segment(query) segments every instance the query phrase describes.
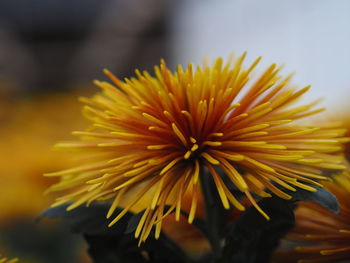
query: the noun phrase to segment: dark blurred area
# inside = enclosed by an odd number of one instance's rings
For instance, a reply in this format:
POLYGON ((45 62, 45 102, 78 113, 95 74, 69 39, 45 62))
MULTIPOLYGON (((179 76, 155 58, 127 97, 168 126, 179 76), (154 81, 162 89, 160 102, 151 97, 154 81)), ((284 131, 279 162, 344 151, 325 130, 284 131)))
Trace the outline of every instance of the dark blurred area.
POLYGON ((41 175, 47 172, 60 170, 70 167, 69 160, 64 154, 50 151, 56 141, 68 139, 70 131, 85 128, 79 110, 80 106, 76 99, 79 95, 87 96, 99 90, 92 85, 93 79, 104 79, 103 68, 107 68, 120 78, 128 77, 134 74, 134 69, 150 70, 163 58, 169 60, 168 41, 168 17, 174 3, 166 0, 72 0, 13 0, 0 2, 0 134, 1 138, 0 143, 0 254, 11 258, 18 257, 20 262, 35 263, 84 263, 91 262, 86 253, 86 244, 76 235, 69 234, 69 230, 57 222, 35 222, 35 218, 52 203, 54 196, 42 194, 52 182, 41 175))
POLYGON ((130 76, 136 68, 149 70, 153 65, 158 63, 160 58, 168 59, 167 42, 167 19, 172 2, 165 0, 152 0, 148 1, 136 0, 76 0, 72 1, 64 0, 51 0, 47 1, 39 0, 13 0, 11 1, 0 1, 0 76, 1 90, 12 93, 33 92, 69 89, 89 86, 92 79, 102 78, 102 68, 107 68, 120 77, 130 76))

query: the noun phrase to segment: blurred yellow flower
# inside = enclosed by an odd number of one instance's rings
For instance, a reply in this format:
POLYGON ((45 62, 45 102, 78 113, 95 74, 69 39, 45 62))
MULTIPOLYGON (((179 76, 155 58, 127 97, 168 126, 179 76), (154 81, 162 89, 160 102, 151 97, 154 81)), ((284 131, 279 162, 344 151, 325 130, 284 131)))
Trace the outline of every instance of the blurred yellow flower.
POLYGON ((19 262, 19 259, 18 258, 10 259, 2 257, 0 253, 0 263, 14 263, 19 262))
POLYGON ((171 216, 164 218, 162 226, 162 231, 179 246, 189 255, 194 257, 198 257, 210 252, 211 248, 209 243, 205 236, 193 225, 188 223, 186 219, 183 215, 180 215, 180 219, 178 222, 175 217, 171 216))
POLYGON ((0 223, 13 220, 13 218, 34 218, 53 201, 51 197, 44 197, 43 193, 48 186, 55 181, 40 176, 46 171, 51 171, 64 168, 71 164, 69 158, 61 153, 50 151, 53 143, 59 138, 66 135, 68 131, 82 126, 82 121, 79 117, 80 111, 76 101, 75 95, 49 95, 38 98, 34 98, 10 100, 4 98, 0 98, 0 135, 2 139, 0 141, 0 202, 1 204, 0 223))
POLYGON ((261 184, 281 198, 288 199, 292 197, 275 186, 275 183, 291 191, 301 188, 311 191, 317 191, 310 184, 321 186, 317 181, 327 178, 321 173, 325 170, 344 170, 343 156, 333 154, 341 151, 347 138, 342 137, 346 130, 331 125, 323 126, 303 123, 298 120, 323 111, 323 108, 313 109, 317 101, 304 105, 292 106, 308 90, 309 86, 297 91, 289 88, 290 75, 284 78, 278 75, 280 68, 273 64, 260 76, 252 80, 250 74, 260 60, 259 57, 248 69, 243 66, 245 54, 234 61, 230 60, 225 64, 218 58, 212 66, 195 67, 190 63, 185 71, 180 65, 175 73, 168 70, 164 62, 155 67, 155 76, 136 70, 136 77, 122 81, 106 70, 104 71, 114 84, 96 81, 102 92, 91 98, 82 98, 86 104, 83 114, 94 124, 86 131, 74 131, 74 135, 80 136, 80 141, 58 143, 57 147, 72 150, 83 156, 81 163, 73 168, 46 175, 60 177, 61 181, 51 187, 51 191, 72 191, 57 199, 55 206, 70 202, 69 211, 84 203, 88 204, 96 200, 113 200, 107 217, 111 217, 119 205, 124 209, 111 221, 110 226, 116 223, 120 218, 140 204, 147 204, 134 235, 142 242, 146 240, 155 224, 155 237, 158 238, 162 227, 162 220, 174 211, 176 220, 180 220, 184 192, 191 192, 191 199, 188 218, 190 224, 196 216, 197 204, 200 194, 201 176, 212 176, 223 205, 228 210, 231 206, 244 211, 244 207, 233 195, 220 174, 220 170, 244 194, 262 215, 268 219, 268 215, 260 209, 250 192, 266 198, 271 195, 260 188, 261 184))
MULTIPOLYGON (((186 220, 185 216, 181 214, 179 220, 172 216, 165 217, 163 220, 162 231, 179 246, 189 255, 195 258, 202 256, 207 253, 211 252, 211 247, 208 240, 200 230, 195 226, 191 224, 186 220)), ((190 211, 191 201, 191 195, 187 193, 183 198, 182 210, 186 211, 187 213, 190 211)), ((199 197, 196 216, 202 219, 204 218, 204 211, 203 202, 200 195, 199 197)))
POLYGON ((316 203, 308 202, 302 202, 296 212, 296 228, 287 235, 287 240, 302 242, 302 244, 295 248, 295 252, 289 249, 283 249, 279 251, 279 258, 284 262, 312 263, 333 262, 346 262, 350 260, 350 177, 346 174, 334 176, 334 182, 326 182, 324 187, 337 196, 340 206, 340 210, 339 214, 334 214, 316 203), (292 260, 290 261, 284 260, 288 258, 292 260))

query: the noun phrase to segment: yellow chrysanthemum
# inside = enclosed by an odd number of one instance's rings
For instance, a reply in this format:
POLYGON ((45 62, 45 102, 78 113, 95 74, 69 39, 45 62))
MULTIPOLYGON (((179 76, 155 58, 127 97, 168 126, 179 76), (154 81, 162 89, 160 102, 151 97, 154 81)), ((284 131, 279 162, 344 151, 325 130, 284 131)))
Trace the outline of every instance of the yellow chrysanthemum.
POLYGON ((307 203, 302 202, 296 212, 296 228, 287 236, 287 240, 298 241, 304 244, 295 248, 295 252, 288 249, 281 250, 277 253, 277 257, 281 258, 281 262, 316 263, 341 262, 348 262, 350 259, 350 179, 348 175, 342 174, 334 177, 334 182, 325 183, 325 187, 334 194, 336 195, 340 205, 340 210, 339 214, 335 214, 315 203, 307 203))
POLYGON ((90 99, 81 99, 87 104, 84 108, 84 114, 94 125, 87 131, 77 131, 72 134, 82 137, 80 141, 60 143, 58 147, 72 149, 84 155, 81 165, 71 169, 49 174, 62 177, 62 181, 52 187, 53 191, 69 190, 73 191, 57 199, 56 205, 72 202, 68 209, 97 200, 113 200, 107 217, 111 217, 119 205, 124 209, 109 224, 114 224, 124 215, 142 203, 147 205, 135 233, 143 242, 155 224, 155 237, 160 235, 162 219, 173 212, 179 220, 184 192, 191 192, 191 202, 188 219, 190 223, 194 220, 200 191, 201 176, 210 174, 213 178, 224 207, 228 209, 232 205, 241 211, 245 208, 233 195, 217 171, 221 170, 264 216, 269 217, 258 206, 250 192, 266 197, 271 195, 260 188, 261 184, 281 198, 290 199, 289 195, 276 187, 274 183, 294 192, 298 188, 315 191, 310 184, 321 185, 315 180, 324 179, 323 170, 344 170, 343 156, 333 154, 342 150, 344 130, 334 126, 321 127, 310 123, 302 124, 299 120, 324 110, 313 108, 316 103, 293 107, 293 103, 308 90, 309 86, 297 91, 287 88, 291 76, 282 79, 278 74, 280 70, 274 63, 257 79, 250 81, 251 72, 260 61, 259 57, 248 69, 243 67, 244 55, 224 65, 222 59, 217 59, 213 66, 194 67, 191 63, 185 71, 180 65, 175 73, 170 72, 163 61, 155 69, 155 76, 136 70, 136 77, 122 81, 106 70, 106 74, 114 84, 98 81, 94 83, 103 90, 90 99))

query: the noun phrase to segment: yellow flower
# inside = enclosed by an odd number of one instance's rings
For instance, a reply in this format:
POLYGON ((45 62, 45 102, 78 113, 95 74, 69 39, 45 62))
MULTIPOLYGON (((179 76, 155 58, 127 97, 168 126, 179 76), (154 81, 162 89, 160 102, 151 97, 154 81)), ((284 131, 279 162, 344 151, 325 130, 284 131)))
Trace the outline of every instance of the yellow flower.
POLYGON ((73 129, 77 129, 83 127, 76 101, 75 95, 71 94, 69 95, 55 95, 45 96, 38 98, 10 100, 0 97, 0 120, 3 125, 0 125, 0 135, 2 139, 0 142, 0 201, 1 205, 0 224, 14 220, 14 218, 28 218, 33 219, 47 207, 52 202, 52 198, 47 197, 43 198, 43 191, 56 180, 49 178, 45 178, 40 175, 46 171, 54 171, 66 167, 72 164, 67 156, 60 152, 54 152, 49 150, 53 143, 73 129), (60 105, 59 109, 56 105, 60 105))
POLYGON ((336 196, 340 205, 340 210, 339 214, 335 214, 315 203, 309 202, 301 203, 296 212, 296 228, 287 236, 287 240, 298 241, 304 243, 309 243, 309 245, 304 245, 296 247, 294 252, 288 249, 280 251, 281 262, 287 262, 283 260, 286 256, 295 258, 293 262, 306 263, 338 262, 340 261, 345 262, 350 259, 350 177, 346 174, 334 176, 334 182, 327 182, 324 186, 336 196))
POLYGON ((198 258, 211 251, 211 248, 209 242, 202 232, 192 224, 188 223, 184 215, 180 215, 180 220, 177 221, 175 217, 171 216, 166 217, 163 219, 162 230, 163 232, 189 255, 194 258, 198 258))
POLYGON ((11 259, 11 260, 7 258, 1 257, 1 254, 0 257, 0 263, 14 263, 19 262, 19 259, 17 258, 11 259))
POLYGON ((325 110, 312 108, 318 101, 293 107, 293 103, 309 90, 309 86, 298 91, 288 88, 291 75, 284 78, 278 75, 280 68, 273 64, 258 78, 251 80, 251 72, 260 61, 260 57, 248 68, 243 67, 244 55, 224 65, 222 59, 217 59, 213 66, 194 67, 191 63, 185 71, 180 65, 175 73, 168 70, 164 62, 155 67, 155 76, 136 70, 136 78, 120 80, 105 69, 106 74, 113 83, 96 81, 102 92, 89 99, 81 99, 87 104, 84 108, 84 114, 93 124, 89 130, 72 132, 81 137, 80 141, 58 143, 58 147, 74 150, 84 157, 77 167, 46 175, 62 177, 61 182, 51 187, 52 191, 72 191, 57 199, 56 205, 72 202, 68 211, 84 203, 88 204, 96 200, 113 200, 107 218, 111 217, 119 205, 124 209, 111 221, 110 227, 129 211, 133 211, 139 204, 147 204, 134 235, 144 242, 155 224, 155 238, 160 234, 163 218, 174 212, 179 221, 184 192, 191 192, 188 222, 192 222, 196 216, 197 202, 201 193, 200 186, 201 176, 212 176, 224 207, 228 210, 231 206, 244 211, 244 207, 232 194, 219 172, 223 173, 250 201, 268 220, 268 216, 256 203, 250 192, 264 197, 271 194, 261 189, 261 185, 280 197, 287 199, 292 197, 276 187, 274 183, 294 192, 298 188, 316 191, 310 184, 321 185, 315 181, 327 178, 321 173, 325 170, 344 170, 343 156, 333 154, 341 151, 346 138, 342 138, 345 130, 330 125, 323 127, 309 123, 304 124, 298 120, 325 110))

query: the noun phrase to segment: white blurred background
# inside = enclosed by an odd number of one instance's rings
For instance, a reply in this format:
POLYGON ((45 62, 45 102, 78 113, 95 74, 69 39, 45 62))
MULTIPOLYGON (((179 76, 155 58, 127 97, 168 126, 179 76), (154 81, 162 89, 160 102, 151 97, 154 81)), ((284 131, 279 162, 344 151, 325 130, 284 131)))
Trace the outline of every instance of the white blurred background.
POLYGON ((172 38, 170 42, 173 46, 172 60, 174 65, 179 63, 186 64, 189 60, 200 64, 206 55, 213 59, 218 56, 226 57, 232 52, 239 54, 248 50, 248 59, 252 60, 259 56, 263 56, 262 64, 266 65, 272 63, 285 64, 284 73, 296 72, 294 83, 301 86, 312 85, 312 89, 304 98, 308 100, 318 97, 324 97, 326 102, 322 103, 329 108, 336 108, 343 106, 350 108, 347 104, 350 86, 350 1, 346 0, 263 0, 189 0, 181 2, 172 23, 172 38))

